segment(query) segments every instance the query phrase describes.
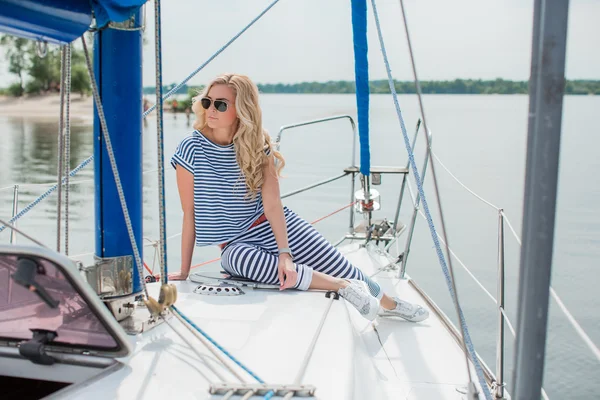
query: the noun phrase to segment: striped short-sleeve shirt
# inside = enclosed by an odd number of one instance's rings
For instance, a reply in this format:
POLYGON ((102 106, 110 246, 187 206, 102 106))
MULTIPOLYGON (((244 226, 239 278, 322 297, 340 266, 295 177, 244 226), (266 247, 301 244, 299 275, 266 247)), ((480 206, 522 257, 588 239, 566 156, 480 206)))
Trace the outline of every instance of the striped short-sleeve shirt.
POLYGON ((196 131, 182 140, 170 161, 174 168, 181 166, 193 174, 194 178, 194 209, 196 240, 196 246, 214 245, 230 241, 248 230, 251 225, 264 211, 262 196, 260 190, 253 199, 246 197, 247 191, 245 180, 236 159, 234 145, 220 145, 208 140, 200 131, 196 131))

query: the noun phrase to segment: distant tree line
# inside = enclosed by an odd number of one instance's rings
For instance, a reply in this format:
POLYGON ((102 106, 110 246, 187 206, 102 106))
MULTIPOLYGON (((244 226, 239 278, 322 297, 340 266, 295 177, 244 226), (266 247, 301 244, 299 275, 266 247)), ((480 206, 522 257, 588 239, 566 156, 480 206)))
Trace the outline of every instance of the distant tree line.
MULTIPOLYGON (((48 46, 47 54, 41 58, 37 53, 35 42, 25 39, 3 34, 0 38, 0 44, 4 49, 9 71, 18 80, 1 92, 15 96, 26 94, 38 94, 59 91, 61 54, 59 46, 48 46)), ((501 79, 488 80, 456 79, 449 81, 424 81, 420 82, 422 92, 428 94, 528 94, 528 81, 513 81, 501 79)), ((262 93, 294 93, 351 94, 355 93, 355 81, 329 81, 327 82, 306 82, 291 84, 257 84, 262 93)), ((90 93, 91 88, 83 51, 73 47, 71 64, 72 91, 84 94, 90 93)), ((566 82, 565 94, 584 95, 600 95, 600 80, 572 80, 566 82)), ((182 85, 174 94, 187 95, 181 106, 185 108, 189 106, 191 96, 195 95, 203 87, 182 85)), ((394 86, 397 93, 404 94, 414 94, 416 90, 413 81, 394 81, 394 86)), ((390 88, 387 80, 375 80, 370 82, 370 91, 374 94, 390 93, 390 88)), ((144 96, 156 93, 154 87, 143 87, 144 96)), ((163 94, 174 88, 175 84, 163 86, 163 94)))
MULTIPOLYGON (((189 86, 185 84, 172 94, 179 94, 177 95, 187 94, 194 95, 201 90, 204 86, 189 86)), ((148 86, 143 88, 143 95, 154 95, 156 91, 154 86, 148 86)), ((175 88, 177 84, 173 83, 169 85, 163 85, 163 95, 175 88)))
MULTIPOLYGON (((420 86, 423 93, 428 94, 528 94, 528 81, 513 81, 501 79, 491 80, 474 80, 456 79, 451 81, 421 81, 420 86)), ((329 81, 324 83, 316 82, 306 82, 294 84, 263 84, 258 85, 262 93, 307 93, 350 94, 355 93, 355 83, 351 81, 329 81)), ((600 80, 573 80, 566 83, 565 94, 596 95, 600 94, 600 80)), ((410 81, 394 81, 394 88, 398 94, 415 94, 416 90, 414 82, 410 81)), ((389 81, 385 80, 370 81, 370 92, 374 94, 381 94, 390 93, 389 81)))
MULTIPOLYGON (((476 80, 456 79, 451 81, 420 81, 421 91, 426 94, 528 94, 528 81, 513 81, 501 79, 491 80, 476 80)), ((279 93, 302 94, 312 93, 321 94, 355 94, 355 81, 329 81, 327 82, 306 82, 291 84, 278 83, 274 84, 257 84, 262 93, 279 93)), ((600 95, 600 80, 572 80, 566 82, 565 93, 572 95, 600 95)), ((375 80, 370 82, 370 92, 374 94, 390 94, 390 88, 387 80, 375 80)), ((413 81, 394 81, 394 86, 397 93, 402 94, 413 94, 417 92, 413 81)), ((174 94, 196 94, 202 87, 183 85, 174 94)), ((144 87, 144 94, 155 94, 155 87, 144 87)), ((176 84, 164 85, 163 94, 175 87, 176 84)))
MULTIPOLYGON (((49 45, 46 54, 42 56, 38 55, 36 42, 30 40, 7 35, 2 35, 0 39, 0 44, 4 49, 9 72, 17 77, 17 81, 4 90, 5 93, 14 96, 21 96, 25 94, 39 94, 59 91, 60 87, 61 65, 61 54, 60 47, 49 45)), ((91 93, 91 88, 83 51, 73 48, 71 52, 71 90, 82 95, 91 93)))

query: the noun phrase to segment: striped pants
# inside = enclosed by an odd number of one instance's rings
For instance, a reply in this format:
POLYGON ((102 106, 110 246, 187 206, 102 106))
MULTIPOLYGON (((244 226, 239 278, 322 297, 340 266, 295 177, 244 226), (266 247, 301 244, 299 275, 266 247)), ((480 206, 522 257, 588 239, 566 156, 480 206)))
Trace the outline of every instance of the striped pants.
MULTIPOLYGON (((295 266, 298 273, 297 282, 295 288, 301 290, 308 290, 312 279, 313 270, 335 277, 349 279, 358 279, 366 282, 373 296, 381 298, 382 294, 379 285, 363 274, 358 268, 354 266, 310 224, 288 209, 284 207, 284 212, 287 228, 289 246, 293 254, 295 266)), ((231 241, 223 250, 221 256, 221 264, 224 270, 233 276, 239 276, 263 283, 278 285, 278 249, 273 232, 268 222, 264 222, 231 241)))

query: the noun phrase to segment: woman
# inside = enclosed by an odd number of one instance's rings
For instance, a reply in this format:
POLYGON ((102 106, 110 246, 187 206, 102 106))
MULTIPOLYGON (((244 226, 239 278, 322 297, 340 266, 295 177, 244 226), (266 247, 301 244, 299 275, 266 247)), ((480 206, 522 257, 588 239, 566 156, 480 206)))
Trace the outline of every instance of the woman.
POLYGON ((181 272, 168 274, 170 280, 184 280, 188 278, 194 246, 219 245, 222 250, 221 264, 224 270, 234 276, 240 276, 265 283, 280 285, 280 290, 292 288, 302 290, 315 289, 336 291, 370 321, 374 319, 382 307, 381 314, 400 317, 412 321, 421 321, 428 317, 428 312, 421 307, 384 294, 378 285, 350 263, 341 253, 324 239, 313 227, 290 210, 282 206, 278 178, 285 160, 272 146, 268 134, 263 128, 258 88, 247 76, 232 74, 225 74, 214 79, 195 100, 191 110, 196 114, 195 131, 180 143, 171 161, 176 171, 178 188, 183 211, 181 272))

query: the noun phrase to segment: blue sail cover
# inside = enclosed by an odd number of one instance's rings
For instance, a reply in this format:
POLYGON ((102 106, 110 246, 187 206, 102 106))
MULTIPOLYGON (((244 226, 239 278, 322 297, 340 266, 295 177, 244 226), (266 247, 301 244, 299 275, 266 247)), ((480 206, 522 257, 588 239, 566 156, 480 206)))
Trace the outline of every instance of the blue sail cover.
POLYGON ((111 21, 116 22, 123 22, 132 16, 147 0, 0 0, 0 31, 12 35, 34 40, 46 41, 50 43, 59 44, 70 43, 84 34, 89 29, 94 15, 97 27, 103 27, 111 21))
POLYGON ((352 0, 352 20, 354 45, 355 67, 356 95, 360 143, 360 172, 367 177, 370 173, 369 123, 369 85, 368 62, 367 27, 367 0, 352 0))

